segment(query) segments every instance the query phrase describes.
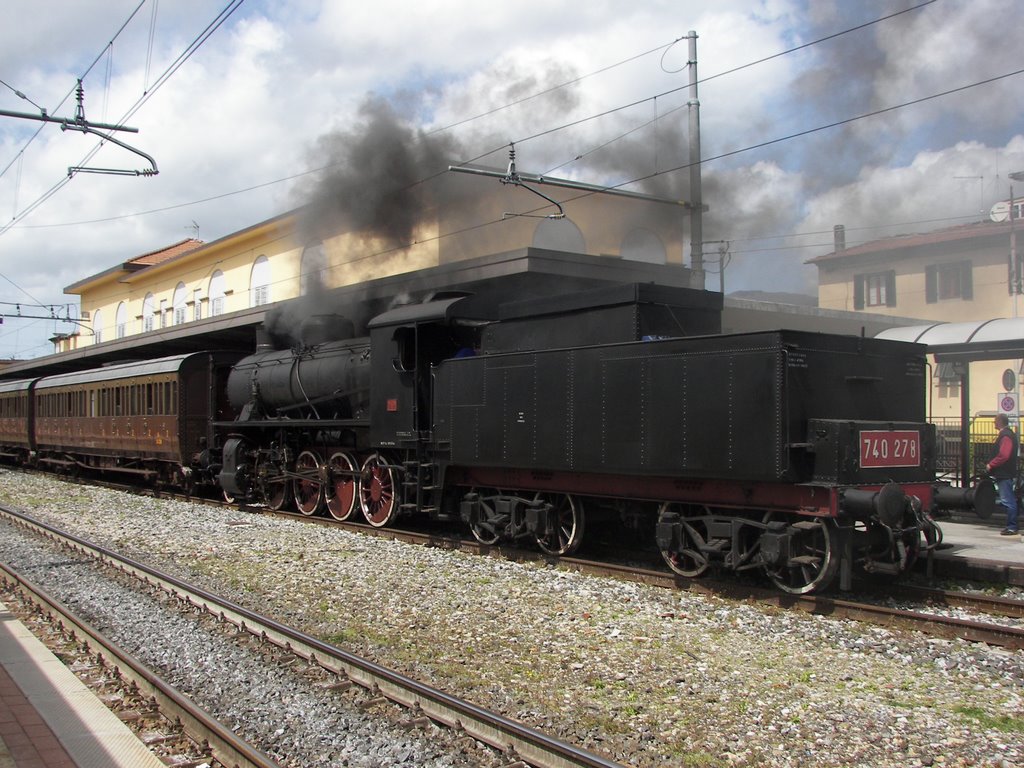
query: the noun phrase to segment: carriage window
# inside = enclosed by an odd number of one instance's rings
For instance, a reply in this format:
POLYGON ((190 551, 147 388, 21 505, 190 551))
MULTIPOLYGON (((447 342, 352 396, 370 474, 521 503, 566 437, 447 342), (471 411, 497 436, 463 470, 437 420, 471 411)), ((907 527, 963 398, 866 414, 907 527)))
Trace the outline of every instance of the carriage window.
POLYGON ((89 416, 94 418, 97 414, 97 392, 94 388, 89 391, 89 416))
POLYGON ((122 413, 122 387, 114 387, 114 415, 119 417, 122 413))
POLYGON ((136 416, 140 413, 138 398, 138 385, 130 385, 130 415, 136 416))
POLYGON ((151 415, 153 412, 153 384, 148 382, 146 386, 145 403, 145 411, 147 415, 151 415))
POLYGON ((177 399, 178 395, 177 388, 177 382, 172 380, 169 384, 168 390, 170 394, 170 402, 168 410, 168 414, 173 415, 177 415, 177 399))

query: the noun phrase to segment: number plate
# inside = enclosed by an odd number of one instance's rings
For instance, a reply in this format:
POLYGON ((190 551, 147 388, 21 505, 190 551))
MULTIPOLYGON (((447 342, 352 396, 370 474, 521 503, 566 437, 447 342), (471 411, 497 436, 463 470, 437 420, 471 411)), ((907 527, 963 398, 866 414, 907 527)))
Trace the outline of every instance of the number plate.
POLYGON ((861 431, 860 436, 860 467, 865 468, 894 467, 917 467, 921 465, 921 448, 919 432, 914 430, 886 431, 861 431))

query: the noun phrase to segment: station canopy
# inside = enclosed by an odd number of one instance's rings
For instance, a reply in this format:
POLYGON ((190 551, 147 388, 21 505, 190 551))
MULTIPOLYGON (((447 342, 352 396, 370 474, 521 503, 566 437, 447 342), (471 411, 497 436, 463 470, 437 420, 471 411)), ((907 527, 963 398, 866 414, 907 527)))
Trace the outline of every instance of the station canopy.
POLYGON ((1007 359, 1024 357, 1024 318, 999 318, 990 320, 953 323, 943 322, 887 329, 877 333, 875 338, 914 342, 926 345, 928 353, 936 355, 936 359, 950 361, 973 361, 1007 359))

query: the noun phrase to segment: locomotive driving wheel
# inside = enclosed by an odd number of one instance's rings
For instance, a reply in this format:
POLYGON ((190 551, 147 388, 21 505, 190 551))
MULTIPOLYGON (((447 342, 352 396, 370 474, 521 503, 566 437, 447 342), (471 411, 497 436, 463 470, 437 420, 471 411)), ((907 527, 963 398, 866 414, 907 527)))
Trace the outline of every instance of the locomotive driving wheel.
POLYGON ((584 530, 584 516, 582 502, 567 494, 542 494, 537 497, 549 503, 551 508, 548 514, 545 530, 536 532, 537 545, 546 553, 558 556, 570 555, 576 551, 582 541, 584 530))
MULTIPOLYGON (((766 565, 765 570, 769 579, 782 591, 793 594, 806 594, 826 588, 834 579, 840 563, 840 556, 834 520, 826 518, 800 520, 789 525, 788 530, 793 534, 786 563, 766 565)), ((767 515, 765 522, 771 521, 772 515, 767 515)))
POLYGON ((307 516, 316 514, 321 508, 324 497, 324 489, 320 474, 322 462, 318 454, 310 450, 304 450, 297 457, 294 470, 297 477, 292 481, 294 499, 299 512, 307 516))
POLYGON ((399 488, 395 471, 381 454, 373 453, 363 463, 359 485, 359 498, 362 511, 368 522, 375 527, 383 527, 391 523, 396 516, 400 507, 399 488))
POLYGON ((357 480, 358 466, 354 458, 346 452, 335 452, 330 458, 328 464, 328 483, 326 489, 326 503, 328 511, 333 518, 340 521, 348 520, 352 516, 357 506, 358 494, 358 484, 357 480))
POLYGON ((289 499, 291 482, 285 478, 269 480, 264 484, 264 502, 267 507, 274 511, 279 511, 285 508, 289 499))
MULTIPOLYGON (((702 545, 706 545, 708 538, 707 522, 699 519, 688 519, 680 513, 679 517, 680 531, 680 542, 678 550, 661 550, 662 557, 673 572, 688 578, 697 578, 705 574, 711 564, 706 553, 701 549, 702 545)), ((674 504, 664 502, 659 509, 658 516, 660 524, 668 514, 678 514, 674 504)))

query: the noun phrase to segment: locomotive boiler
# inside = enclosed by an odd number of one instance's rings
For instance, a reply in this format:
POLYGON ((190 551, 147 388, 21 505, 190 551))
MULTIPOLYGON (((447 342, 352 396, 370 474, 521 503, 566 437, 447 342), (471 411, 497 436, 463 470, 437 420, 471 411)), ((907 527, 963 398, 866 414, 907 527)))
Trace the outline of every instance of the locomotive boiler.
MULTIPOLYGON (((347 519, 356 509, 356 481, 359 467, 357 454, 365 448, 370 387, 370 347, 367 338, 319 342, 324 333, 318 331, 314 337, 304 333, 305 343, 289 350, 262 349, 236 363, 227 381, 227 398, 239 415, 234 421, 216 425, 227 430, 219 482, 227 496, 241 499, 260 498, 277 510, 294 500, 297 509, 310 515, 324 507, 337 519, 347 519)), ((351 335, 351 324, 338 318, 315 318, 317 326, 343 328, 342 335, 351 335)))

